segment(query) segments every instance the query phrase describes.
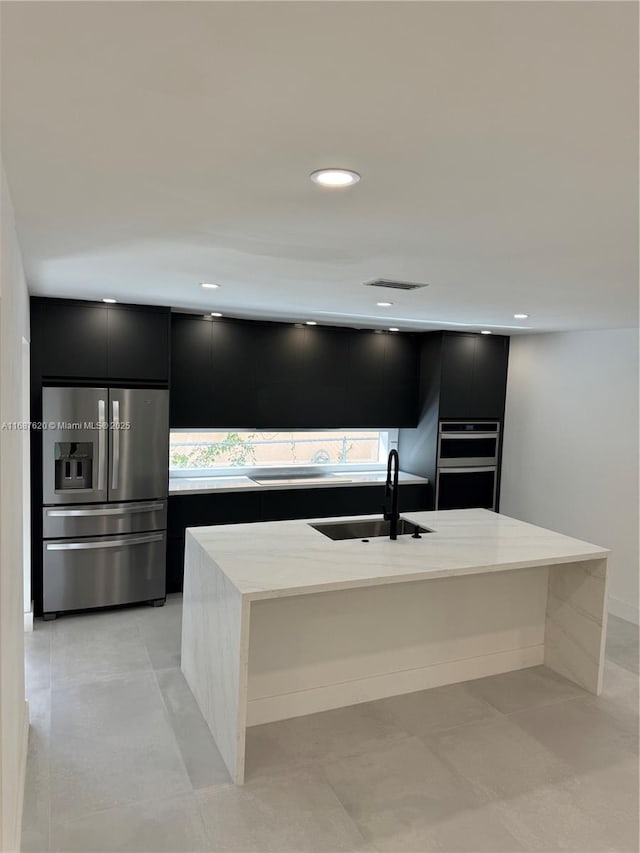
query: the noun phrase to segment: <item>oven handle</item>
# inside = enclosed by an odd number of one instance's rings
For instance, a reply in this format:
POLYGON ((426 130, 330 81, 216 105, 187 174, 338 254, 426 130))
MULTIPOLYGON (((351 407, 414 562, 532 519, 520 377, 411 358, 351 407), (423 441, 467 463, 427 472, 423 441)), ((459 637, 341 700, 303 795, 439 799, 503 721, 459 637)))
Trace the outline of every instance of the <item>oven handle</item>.
POLYGON ((438 474, 439 476, 444 473, 469 473, 492 472, 497 472, 497 466, 493 465, 491 466, 484 466, 452 467, 444 467, 439 469, 438 474))
POLYGON ((154 502, 134 506, 116 507, 108 507, 97 509, 46 510, 47 517, 99 517, 107 515, 125 515, 142 512, 149 512, 157 510, 161 510, 165 507, 163 502, 154 502))
POLYGON ((130 537, 90 542, 63 542, 47 543, 46 548, 48 551, 59 550, 92 550, 117 547, 149 543, 163 540, 164 533, 155 533, 139 537, 130 537))
POLYGON ((499 438, 499 432, 487 432, 465 433, 441 432, 440 437, 441 440, 456 440, 460 439, 469 440, 478 439, 495 438, 499 438))

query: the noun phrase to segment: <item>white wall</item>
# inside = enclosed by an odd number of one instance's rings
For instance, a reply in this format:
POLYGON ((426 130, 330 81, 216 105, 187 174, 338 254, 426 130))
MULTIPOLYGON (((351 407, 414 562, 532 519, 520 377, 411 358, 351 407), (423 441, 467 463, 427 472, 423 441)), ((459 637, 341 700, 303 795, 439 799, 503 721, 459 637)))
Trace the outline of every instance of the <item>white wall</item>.
POLYGON ((511 338, 506 410, 500 512, 613 549, 610 565, 609 610, 615 614, 638 623, 639 529, 638 470, 638 329, 623 329, 521 336, 511 338))
MULTIPOLYGON (((24 468, 24 445, 30 441, 28 431, 0 429, 0 851, 11 853, 19 849, 28 727, 28 711, 25 699, 24 665, 23 508, 28 504, 29 470, 24 468)), ((3 169, 0 211, 1 237, 0 322, 0 422, 4 423, 23 420, 24 394, 29 385, 25 378, 24 342, 29 340, 29 314, 28 297, 9 193, 3 169)))

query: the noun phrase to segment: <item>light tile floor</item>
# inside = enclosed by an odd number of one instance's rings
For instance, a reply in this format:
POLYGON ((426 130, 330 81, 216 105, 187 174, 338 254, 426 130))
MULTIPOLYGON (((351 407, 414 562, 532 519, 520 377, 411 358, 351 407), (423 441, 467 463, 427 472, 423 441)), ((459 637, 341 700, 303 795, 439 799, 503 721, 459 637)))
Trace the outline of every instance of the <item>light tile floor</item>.
POLYGON ((604 694, 596 698, 542 667, 252 728, 248 738, 248 782, 243 788, 232 786, 215 745, 179 669, 181 598, 173 595, 164 608, 139 607, 62 618, 52 623, 37 621, 33 634, 26 636, 28 694, 31 722, 23 830, 23 851, 178 853, 193 851, 234 851, 238 853, 291 853, 471 851, 638 851, 638 628, 611 616, 604 694))

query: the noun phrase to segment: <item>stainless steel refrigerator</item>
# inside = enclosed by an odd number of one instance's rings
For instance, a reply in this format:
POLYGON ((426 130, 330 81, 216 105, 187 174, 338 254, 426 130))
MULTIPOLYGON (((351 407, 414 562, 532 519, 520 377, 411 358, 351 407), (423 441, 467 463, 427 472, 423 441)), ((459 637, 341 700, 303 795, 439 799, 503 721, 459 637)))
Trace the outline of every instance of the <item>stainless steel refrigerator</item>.
POLYGON ((168 484, 168 390, 46 387, 43 391, 43 615, 53 619, 58 612, 145 601, 159 605, 165 600, 167 488, 168 484))

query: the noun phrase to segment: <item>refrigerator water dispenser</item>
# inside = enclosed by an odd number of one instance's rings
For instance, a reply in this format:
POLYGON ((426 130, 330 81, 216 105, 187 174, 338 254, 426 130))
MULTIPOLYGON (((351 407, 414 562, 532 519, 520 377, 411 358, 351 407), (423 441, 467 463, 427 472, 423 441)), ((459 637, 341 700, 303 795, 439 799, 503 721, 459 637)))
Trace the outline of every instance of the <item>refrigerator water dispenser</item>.
POLYGON ((61 491, 92 488, 93 448, 93 442, 55 442, 55 491, 61 491))

